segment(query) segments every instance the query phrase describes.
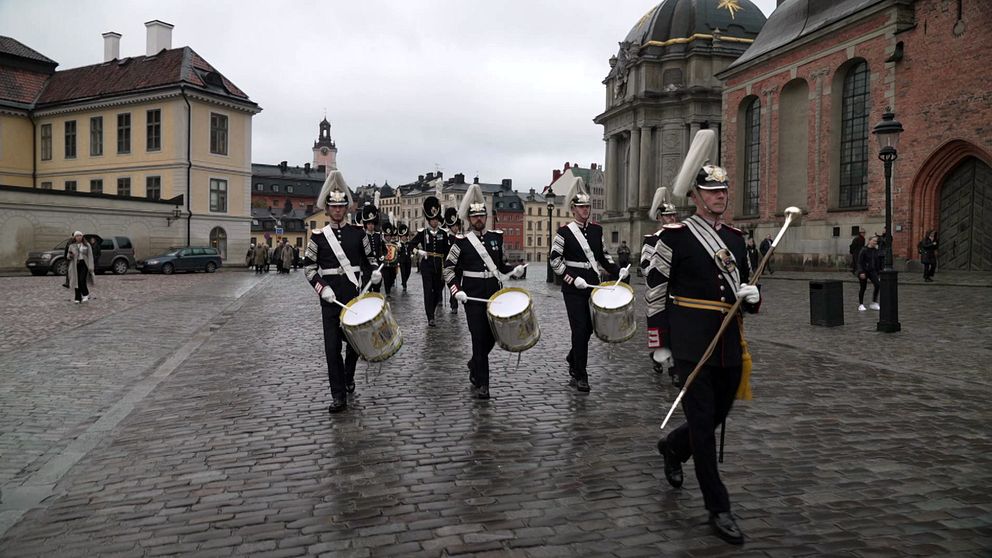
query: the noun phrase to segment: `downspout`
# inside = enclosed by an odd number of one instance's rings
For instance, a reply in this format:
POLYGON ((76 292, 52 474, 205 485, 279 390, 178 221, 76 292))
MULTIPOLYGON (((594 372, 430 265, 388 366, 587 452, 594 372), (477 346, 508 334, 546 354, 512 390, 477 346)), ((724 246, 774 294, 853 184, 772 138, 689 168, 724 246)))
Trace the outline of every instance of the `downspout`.
POLYGON ((181 93, 187 107, 187 131, 186 156, 187 160, 186 183, 187 181, 186 196, 187 221, 186 242, 187 247, 191 245, 191 219, 193 215, 191 209, 191 169, 192 165, 191 158, 191 106, 186 94, 184 85, 180 87, 181 93))
POLYGON ((32 124, 32 188, 37 188, 37 132, 36 123, 32 112, 28 111, 28 117, 32 124))

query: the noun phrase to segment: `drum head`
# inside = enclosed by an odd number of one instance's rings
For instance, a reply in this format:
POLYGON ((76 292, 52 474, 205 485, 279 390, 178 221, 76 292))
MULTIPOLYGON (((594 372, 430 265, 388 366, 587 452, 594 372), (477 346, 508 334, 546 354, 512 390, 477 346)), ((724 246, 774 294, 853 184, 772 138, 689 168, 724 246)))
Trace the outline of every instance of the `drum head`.
POLYGON ((529 294, 521 290, 515 290, 506 289, 502 292, 498 293, 492 297, 488 306, 488 312, 493 316, 499 318, 505 318, 517 315, 526 310, 531 301, 529 294))
POLYGON ((368 322, 374 319, 381 311, 385 304, 385 300, 375 293, 370 293, 361 296, 347 305, 350 310, 342 309, 341 316, 342 324, 348 326, 357 326, 368 322))
POLYGON ((592 302, 597 306, 604 309, 615 309, 624 307, 633 301, 634 295, 633 291, 626 285, 622 283, 611 289, 605 288, 599 289, 595 289, 592 295, 592 302))

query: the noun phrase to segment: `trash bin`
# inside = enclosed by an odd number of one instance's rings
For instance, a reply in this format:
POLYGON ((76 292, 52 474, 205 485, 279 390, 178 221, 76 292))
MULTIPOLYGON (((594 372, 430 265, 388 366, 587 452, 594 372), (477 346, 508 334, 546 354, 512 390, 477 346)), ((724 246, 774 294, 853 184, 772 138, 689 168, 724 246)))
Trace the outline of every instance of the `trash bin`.
POLYGON ((838 280, 823 280, 819 281, 810 281, 809 285, 810 303, 810 314, 811 324, 830 327, 844 325, 843 282, 838 280))

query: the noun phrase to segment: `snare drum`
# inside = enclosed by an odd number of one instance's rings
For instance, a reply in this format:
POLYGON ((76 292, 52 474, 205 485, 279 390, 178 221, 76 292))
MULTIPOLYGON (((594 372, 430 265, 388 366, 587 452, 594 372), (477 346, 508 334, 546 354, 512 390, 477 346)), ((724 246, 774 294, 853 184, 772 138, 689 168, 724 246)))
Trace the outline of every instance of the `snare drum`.
POLYGON ((621 343, 633 337, 636 331, 636 319, 634 313, 634 293, 632 288, 626 284, 621 282, 612 288, 605 288, 595 289, 590 297, 590 302, 594 332, 599 339, 608 343, 621 343))
POLYGON ((487 305, 487 312, 489 320, 496 342, 505 350, 512 352, 522 352, 534 346, 540 338, 540 329, 533 310, 532 298, 526 290, 511 287, 502 289, 491 296, 487 305))
POLYGON ((354 299, 347 304, 347 309, 342 309, 340 315, 341 326, 350 344, 363 359, 369 362, 380 362, 389 358, 401 348, 403 341, 398 325, 392 316, 389 305, 380 293, 367 293, 354 299))

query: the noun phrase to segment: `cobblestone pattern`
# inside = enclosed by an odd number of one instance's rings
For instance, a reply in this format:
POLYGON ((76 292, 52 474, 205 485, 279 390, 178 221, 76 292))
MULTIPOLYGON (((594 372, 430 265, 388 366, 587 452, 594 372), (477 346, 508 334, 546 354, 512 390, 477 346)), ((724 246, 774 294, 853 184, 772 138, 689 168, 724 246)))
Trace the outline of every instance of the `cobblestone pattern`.
POLYGON ((807 284, 797 281, 766 280, 763 314, 748 322, 755 362, 755 401, 736 406, 727 427, 727 455, 722 470, 748 543, 741 552, 711 536, 691 467, 683 490, 668 489, 654 445, 675 390, 650 370, 641 335, 611 351, 594 339, 590 357, 591 395, 579 395, 565 388, 568 333, 562 299, 533 273, 529 281, 543 330, 542 341, 506 372, 507 352, 493 352, 493 401, 469 400, 467 385, 468 336, 463 314, 442 316, 436 329, 424 327, 418 275, 412 277, 410 294, 394 296, 393 309, 403 328, 405 347, 364 384, 365 363, 359 367, 359 395, 346 413, 331 418, 317 302, 297 273, 272 279, 111 434, 65 476, 47 507, 30 512, 0 542, 2 556, 182 555, 199 556, 445 556, 471 554, 500 556, 819 555, 851 556, 924 555, 987 556, 992 544, 992 446, 988 429, 989 377, 982 343, 961 343, 989 304, 987 289, 903 291, 903 334, 874 334, 875 315, 848 315, 848 326, 828 329, 809 326, 807 284), (936 362, 918 337, 956 342, 936 362))

